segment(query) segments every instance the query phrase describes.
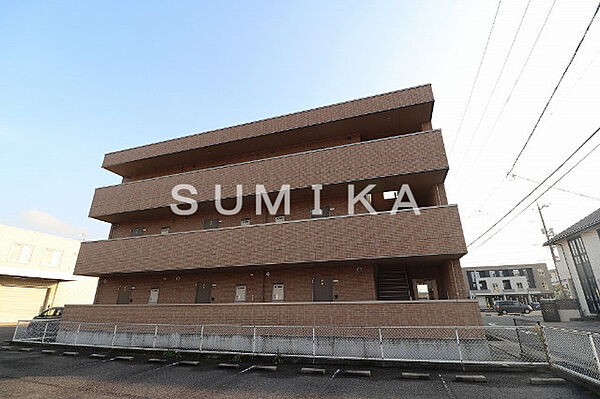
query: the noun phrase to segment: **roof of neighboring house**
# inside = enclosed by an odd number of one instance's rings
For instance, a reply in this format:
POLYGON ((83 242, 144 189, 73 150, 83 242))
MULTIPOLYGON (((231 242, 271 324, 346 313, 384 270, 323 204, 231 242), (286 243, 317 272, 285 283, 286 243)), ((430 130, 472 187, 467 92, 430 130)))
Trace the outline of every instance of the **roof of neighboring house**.
POLYGON ((551 239, 544 243, 544 247, 545 246, 564 240, 576 234, 586 230, 593 227, 600 225, 600 208, 595 211, 577 222, 560 233, 555 236, 551 239))

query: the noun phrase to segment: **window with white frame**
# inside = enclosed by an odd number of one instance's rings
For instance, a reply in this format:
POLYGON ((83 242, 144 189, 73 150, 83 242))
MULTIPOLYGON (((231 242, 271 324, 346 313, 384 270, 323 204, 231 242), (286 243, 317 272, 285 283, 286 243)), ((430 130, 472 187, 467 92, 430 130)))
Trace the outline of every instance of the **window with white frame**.
POLYGON ((60 264, 62 256, 62 251, 60 250, 46 248, 44 254, 43 261, 43 265, 47 266, 58 267, 60 264))
POLYGON ((30 261, 33 250, 34 247, 29 245, 17 243, 13 243, 10 250, 9 255, 9 261, 14 262, 26 264, 30 261))

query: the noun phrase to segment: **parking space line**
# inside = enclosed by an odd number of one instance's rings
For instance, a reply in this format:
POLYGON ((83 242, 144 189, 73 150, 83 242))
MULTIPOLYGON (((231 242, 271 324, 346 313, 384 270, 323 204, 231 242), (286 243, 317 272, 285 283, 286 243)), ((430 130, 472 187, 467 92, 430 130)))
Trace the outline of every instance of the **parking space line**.
POLYGON ((456 395, 454 393, 441 374, 438 374, 439 377, 442 382, 445 389, 448 394, 449 397, 453 399, 457 399, 456 395))
POLYGON ((255 368, 256 366, 257 365, 253 365, 251 366, 246 369, 239 372, 239 374, 242 374, 255 368))
POLYGON ((333 374, 331 378, 329 379, 333 380, 336 376, 341 370, 342 369, 337 369, 333 374))

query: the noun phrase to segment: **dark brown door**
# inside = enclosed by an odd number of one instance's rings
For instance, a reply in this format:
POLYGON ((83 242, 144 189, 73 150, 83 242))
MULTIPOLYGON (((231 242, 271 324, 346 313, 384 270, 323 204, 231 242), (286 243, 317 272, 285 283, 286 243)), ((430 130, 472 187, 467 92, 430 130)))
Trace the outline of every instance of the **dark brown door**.
POLYGON ((333 282, 332 278, 326 277, 313 277, 313 301, 333 301, 333 282))
POLYGON ((131 285, 125 285, 119 287, 118 291, 117 304, 127 304, 131 303, 131 299, 132 287, 131 285))
POLYGON ((206 282, 198 282, 196 286, 196 292, 195 303, 210 303, 211 301, 211 295, 212 283, 206 282))

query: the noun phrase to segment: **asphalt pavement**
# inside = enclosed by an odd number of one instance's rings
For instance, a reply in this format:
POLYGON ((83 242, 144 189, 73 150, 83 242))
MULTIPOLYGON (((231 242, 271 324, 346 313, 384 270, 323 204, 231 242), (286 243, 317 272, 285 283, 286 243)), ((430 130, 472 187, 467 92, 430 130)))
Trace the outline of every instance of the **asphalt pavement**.
POLYGON ((342 366, 326 365, 326 375, 307 375, 299 373, 303 364, 280 364, 275 372, 253 370, 252 366, 260 363, 246 361, 236 370, 217 368, 218 360, 201 360, 197 366, 180 366, 174 358, 163 364, 148 363, 146 358, 137 355, 133 361, 121 361, 113 359, 92 359, 85 354, 75 357, 68 357, 57 354, 42 354, 39 347, 30 352, 0 350, 0 398, 39 398, 58 397, 62 399, 75 398, 199 398, 395 398, 480 398, 484 397, 537 398, 593 398, 593 394, 569 382, 565 385, 555 386, 530 386, 529 377, 552 377, 550 371, 488 372, 465 372, 450 370, 429 370, 369 367, 352 367, 371 370, 372 377, 346 376, 339 370, 342 366), (488 378, 486 383, 454 382, 456 374, 483 374, 488 378), (404 380, 400 378, 401 371, 430 372, 431 380, 404 380))

